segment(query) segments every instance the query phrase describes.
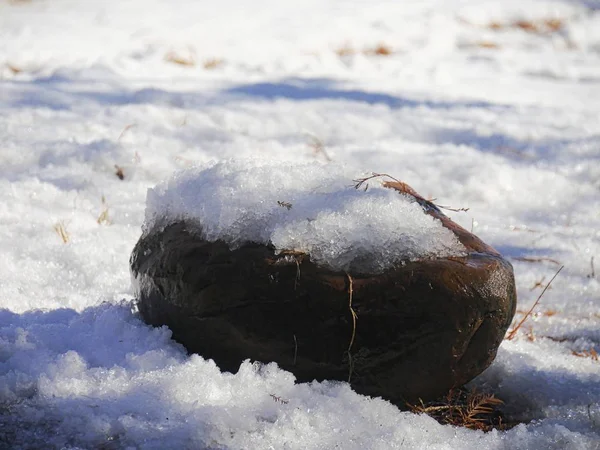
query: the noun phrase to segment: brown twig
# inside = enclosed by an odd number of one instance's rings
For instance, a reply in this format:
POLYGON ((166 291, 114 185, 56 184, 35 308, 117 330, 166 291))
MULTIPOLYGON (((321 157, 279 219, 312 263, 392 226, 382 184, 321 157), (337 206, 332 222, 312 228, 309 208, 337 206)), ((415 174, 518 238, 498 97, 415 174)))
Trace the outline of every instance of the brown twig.
POLYGON ((590 358, 594 361, 598 361, 600 360, 600 356, 598 352, 593 348, 590 350, 585 350, 580 352, 574 351, 572 351, 572 355, 579 357, 585 357, 590 358))
POLYGON ((525 322, 532 313, 538 304, 542 297, 553 281, 558 275, 565 266, 561 266, 555 274, 550 280, 544 289, 538 297, 531 308, 524 316, 514 329, 512 329, 508 334, 506 338, 508 340, 512 340, 516 335, 516 334, 520 328, 525 322))
POLYGON ((138 125, 135 123, 131 123, 124 127, 117 139, 119 142, 126 132, 132 128, 136 127, 138 125))
POLYGON ((554 259, 547 257, 513 257, 512 259, 519 261, 528 262, 550 262, 554 264, 558 265, 562 264, 560 262, 554 259))
POLYGON ((317 137, 311 134, 308 134, 308 135, 312 141, 309 145, 313 150, 315 156, 318 156, 320 153, 328 163, 332 161, 332 159, 326 151, 324 143, 317 137))

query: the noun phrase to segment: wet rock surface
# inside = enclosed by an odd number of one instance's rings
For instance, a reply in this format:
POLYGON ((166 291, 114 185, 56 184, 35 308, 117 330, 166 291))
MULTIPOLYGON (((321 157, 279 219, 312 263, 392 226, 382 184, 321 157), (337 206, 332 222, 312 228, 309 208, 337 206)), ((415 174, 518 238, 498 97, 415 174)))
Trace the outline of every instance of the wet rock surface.
POLYGON ((415 197, 426 213, 434 216, 455 233, 468 252, 466 256, 405 262, 378 275, 331 271, 311 262, 309 254, 277 253, 271 245, 247 244, 232 251, 223 241, 208 242, 202 238, 201 224, 180 222, 145 232, 133 250, 131 264, 141 315, 146 322, 155 326, 167 325, 173 331, 173 337, 190 351, 214 360, 222 370, 236 372, 244 359, 266 362, 275 361, 280 367, 293 373, 299 382, 326 379, 348 381, 357 392, 385 398, 399 404, 435 398, 477 376, 491 363, 515 312, 516 296, 512 266, 492 248, 456 224, 403 183, 385 183, 387 187, 415 197))

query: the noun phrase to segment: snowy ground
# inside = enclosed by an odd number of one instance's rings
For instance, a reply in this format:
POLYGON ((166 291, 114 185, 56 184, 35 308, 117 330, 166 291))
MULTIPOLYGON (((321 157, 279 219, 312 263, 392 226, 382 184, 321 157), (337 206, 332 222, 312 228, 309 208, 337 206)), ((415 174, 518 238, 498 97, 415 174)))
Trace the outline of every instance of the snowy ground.
POLYGON ((593 356, 600 351, 600 4, 595 0, 419 1, 273 1, 168 2, 163 0, 97 1, 0 0, 0 339, 0 448, 381 449, 600 449, 600 362, 593 356), (473 383, 503 398, 512 417, 526 422, 508 431, 485 433, 440 425, 431 418, 402 412, 386 401, 358 396, 344 384, 319 383, 295 385, 292 375, 273 366, 242 365, 238 374, 221 373, 212 362, 188 355, 170 339, 170 330, 147 328, 135 313, 128 264, 129 254, 141 232, 147 190, 182 168, 212 160, 239 156, 347 163, 361 172, 384 171, 407 182, 423 195, 436 197, 439 204, 471 209, 450 216, 504 253, 514 264, 522 311, 529 308, 560 265, 566 266, 514 340, 502 343, 496 362, 473 383))

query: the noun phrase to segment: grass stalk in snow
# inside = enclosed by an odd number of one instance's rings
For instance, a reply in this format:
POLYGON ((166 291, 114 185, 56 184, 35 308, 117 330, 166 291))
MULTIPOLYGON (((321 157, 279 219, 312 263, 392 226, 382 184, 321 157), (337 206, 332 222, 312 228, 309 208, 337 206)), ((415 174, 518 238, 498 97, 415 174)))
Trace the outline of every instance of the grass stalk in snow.
POLYGON ((70 240, 70 235, 66 227, 66 225, 63 221, 59 221, 54 225, 54 229, 55 231, 66 245, 70 240))
POLYGON ((109 216, 109 208, 106 201, 106 200, 103 194, 102 199, 102 203, 103 209, 97 219, 97 223, 100 225, 110 225, 111 223, 109 216))
POLYGON ((508 340, 513 340, 516 334, 521 327, 532 313, 538 304, 542 297, 553 281, 565 266, 561 266, 555 274, 550 280, 537 299, 534 303, 530 310, 526 313, 518 324, 508 334, 506 338, 508 340))
POLYGON ((309 133, 308 135, 312 141, 308 145, 313 149, 313 153, 315 157, 322 155, 327 162, 331 162, 333 160, 329 155, 325 149, 325 146, 321 139, 309 133))

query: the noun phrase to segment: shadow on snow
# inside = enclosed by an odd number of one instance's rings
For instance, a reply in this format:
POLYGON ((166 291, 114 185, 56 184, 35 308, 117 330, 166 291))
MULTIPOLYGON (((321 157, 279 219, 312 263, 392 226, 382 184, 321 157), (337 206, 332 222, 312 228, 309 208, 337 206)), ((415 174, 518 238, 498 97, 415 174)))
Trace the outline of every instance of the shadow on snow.
MULTIPOLYGON (((142 444, 155 448, 166 448, 167 444, 176 448, 198 447, 203 440, 203 430, 198 429, 199 423, 189 423, 181 410, 172 404, 153 382, 153 372, 187 362, 185 350, 170 339, 170 331, 164 327, 154 328, 145 325, 132 310, 131 304, 124 303, 119 305, 105 304, 78 312, 71 309, 62 309, 15 314, 7 310, 0 310, 0 448, 19 448, 24 449, 80 447, 86 448, 119 449, 142 444)), ((207 418, 220 406, 199 404, 196 413, 207 418)), ((200 423, 208 435, 211 428, 209 420, 200 423)))

